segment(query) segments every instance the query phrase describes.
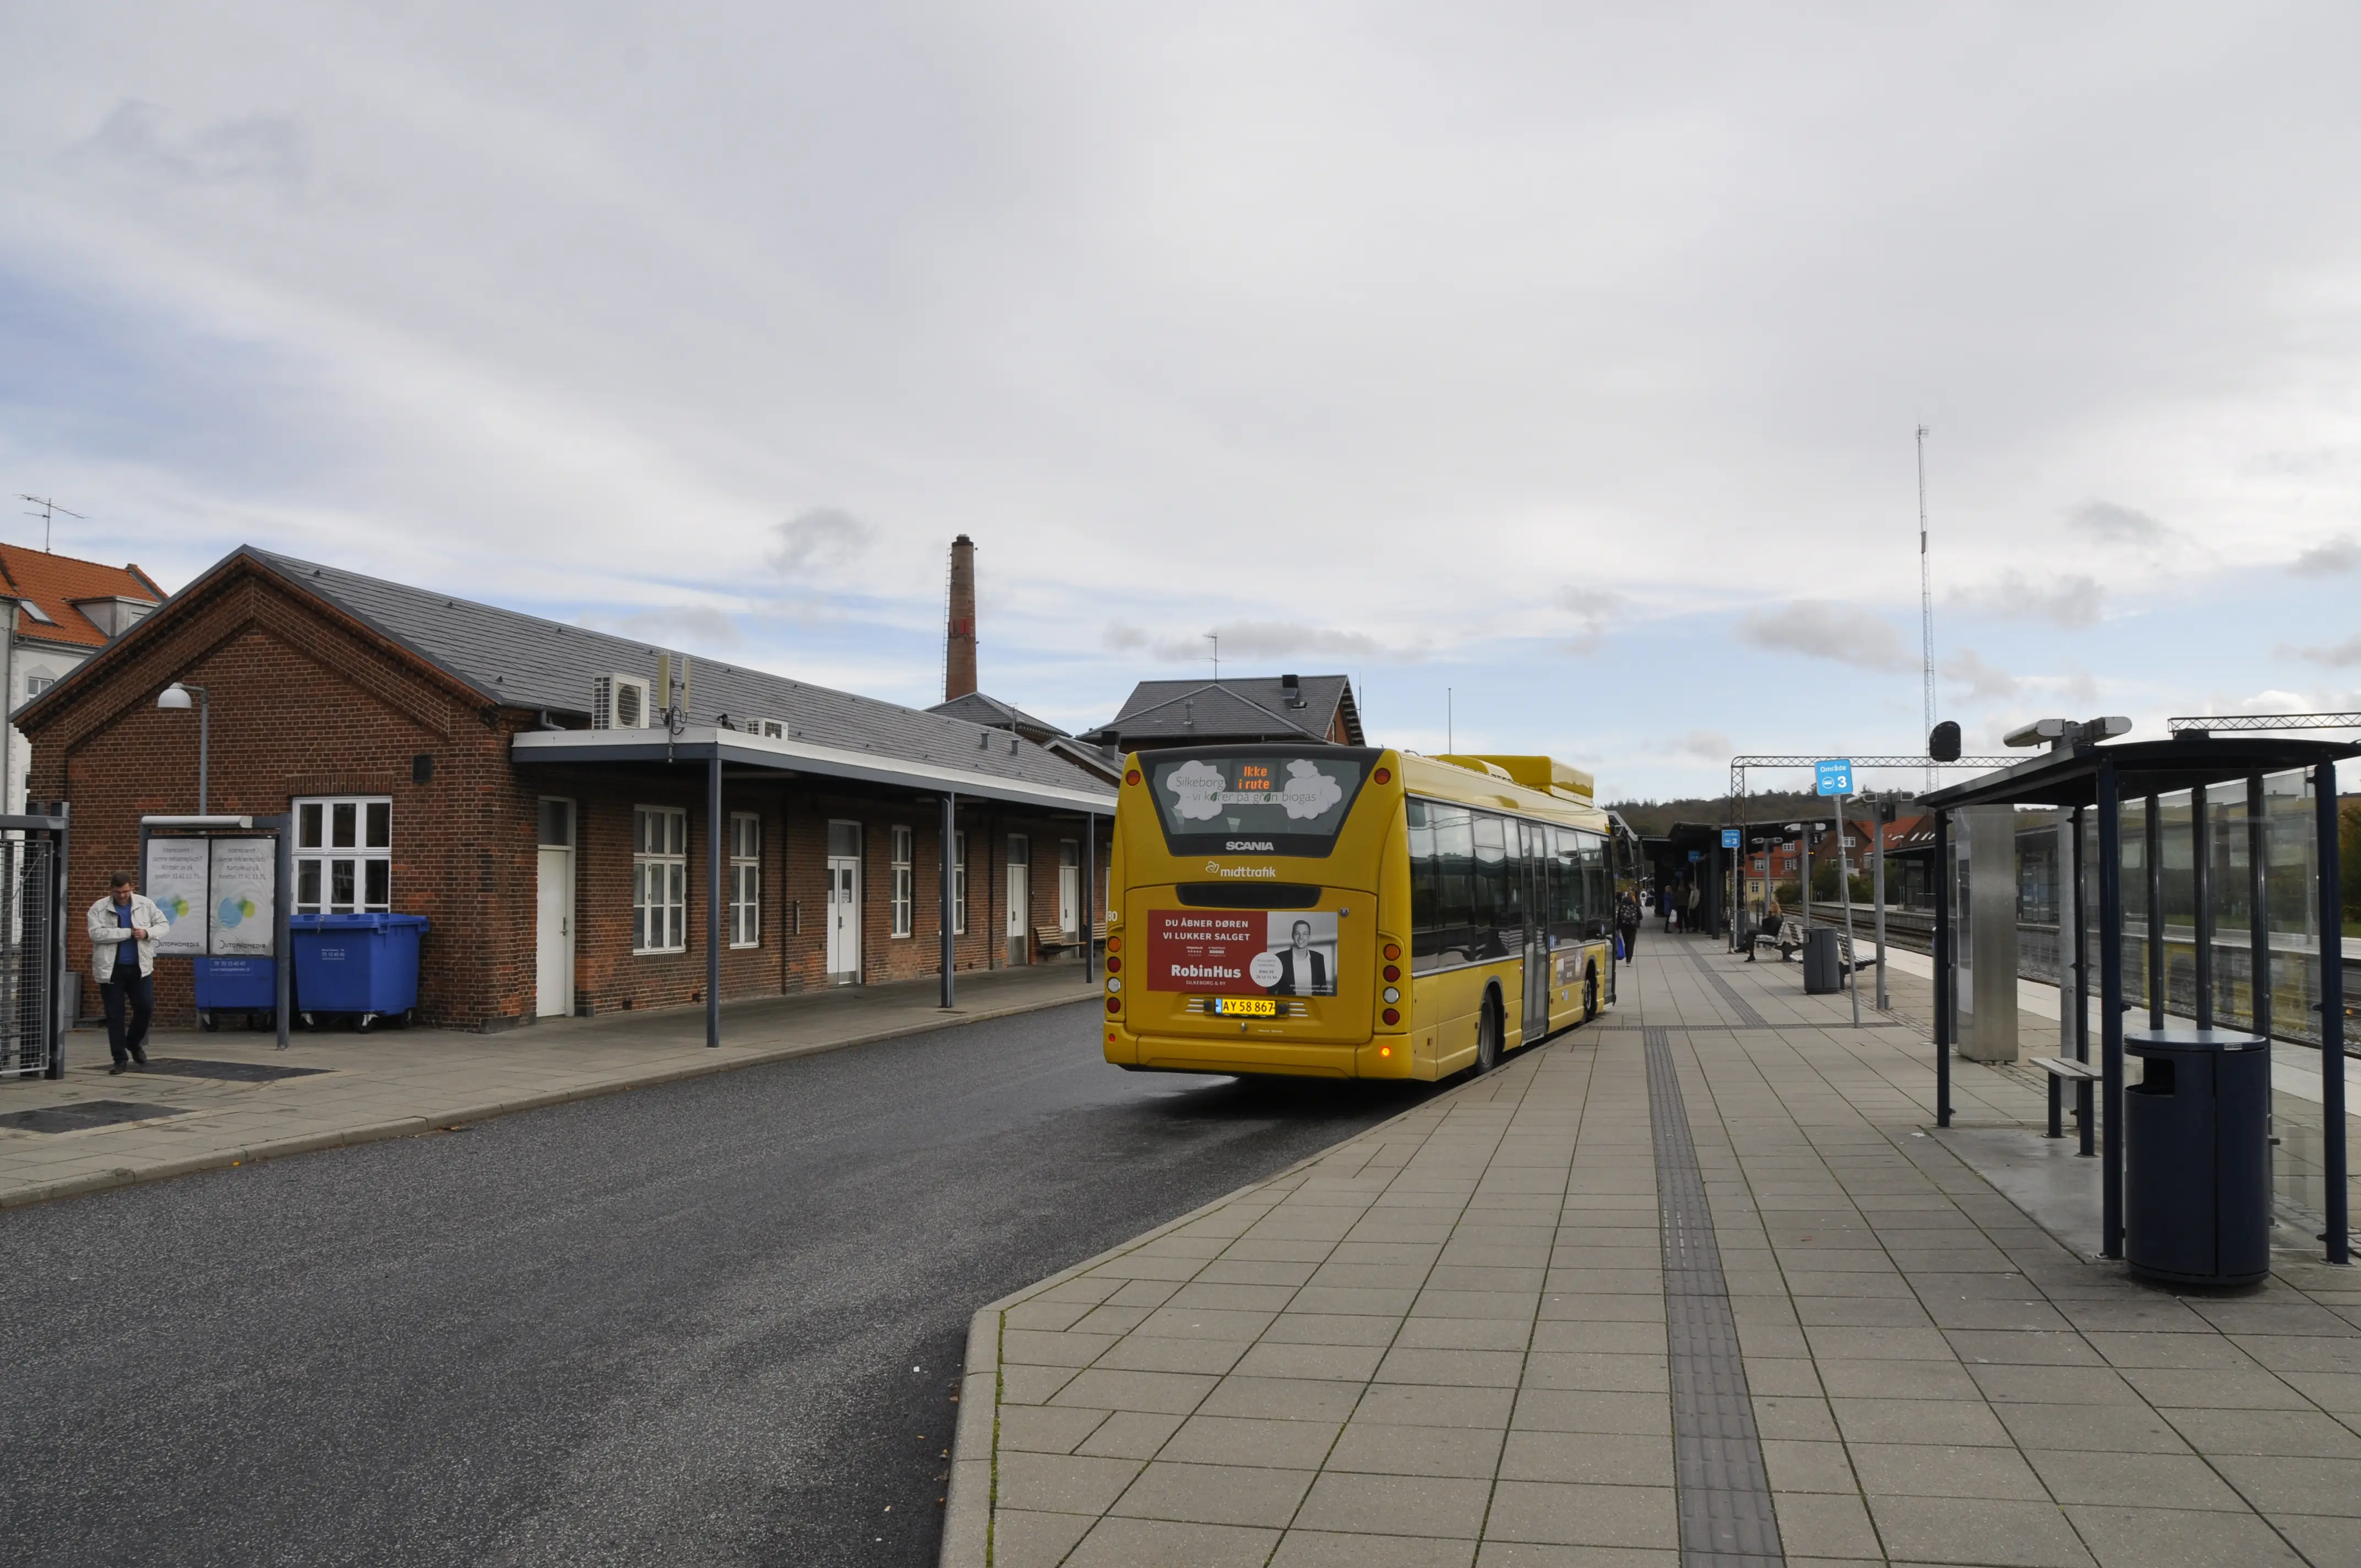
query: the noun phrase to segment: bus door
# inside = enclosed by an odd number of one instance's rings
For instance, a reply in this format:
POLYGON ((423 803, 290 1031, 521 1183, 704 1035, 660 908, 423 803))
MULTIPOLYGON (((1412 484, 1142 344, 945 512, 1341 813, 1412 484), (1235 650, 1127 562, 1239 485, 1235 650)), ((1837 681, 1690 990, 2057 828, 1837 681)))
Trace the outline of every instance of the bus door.
POLYGON ((1522 1042, 1536 1042, 1548 1033, 1552 975, 1549 942, 1545 830, 1520 821, 1516 826, 1524 884, 1525 935, 1522 970, 1522 1042))

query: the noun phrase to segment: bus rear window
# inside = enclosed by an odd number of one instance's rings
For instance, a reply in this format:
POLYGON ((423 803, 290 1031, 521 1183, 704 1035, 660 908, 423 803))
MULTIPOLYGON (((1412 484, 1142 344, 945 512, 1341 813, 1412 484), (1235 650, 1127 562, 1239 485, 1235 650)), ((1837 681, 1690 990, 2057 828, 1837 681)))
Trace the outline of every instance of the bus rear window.
POLYGON ((1293 752, 1277 750, 1212 753, 1166 752, 1146 759, 1150 790, 1169 842, 1176 851, 1326 855, 1360 788, 1374 751, 1293 752))

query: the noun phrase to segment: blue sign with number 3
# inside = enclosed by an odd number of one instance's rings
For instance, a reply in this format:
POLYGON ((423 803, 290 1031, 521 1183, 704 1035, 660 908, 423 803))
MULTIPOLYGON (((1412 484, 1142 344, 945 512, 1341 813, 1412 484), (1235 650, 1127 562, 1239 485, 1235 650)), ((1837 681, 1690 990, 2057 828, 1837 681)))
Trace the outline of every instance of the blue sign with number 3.
POLYGON ((1850 795, 1853 791, 1850 762, 1847 759, 1819 761, 1817 764, 1817 794, 1823 795, 1850 795))

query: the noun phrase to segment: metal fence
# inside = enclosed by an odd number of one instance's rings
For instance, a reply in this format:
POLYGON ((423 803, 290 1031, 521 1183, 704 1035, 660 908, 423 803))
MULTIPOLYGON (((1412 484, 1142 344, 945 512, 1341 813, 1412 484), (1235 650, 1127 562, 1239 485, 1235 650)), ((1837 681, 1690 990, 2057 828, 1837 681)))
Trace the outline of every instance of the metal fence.
POLYGON ((60 842, 54 838, 0 837, 0 1078, 38 1076, 49 1070, 56 1047, 59 1011, 56 968, 60 842))

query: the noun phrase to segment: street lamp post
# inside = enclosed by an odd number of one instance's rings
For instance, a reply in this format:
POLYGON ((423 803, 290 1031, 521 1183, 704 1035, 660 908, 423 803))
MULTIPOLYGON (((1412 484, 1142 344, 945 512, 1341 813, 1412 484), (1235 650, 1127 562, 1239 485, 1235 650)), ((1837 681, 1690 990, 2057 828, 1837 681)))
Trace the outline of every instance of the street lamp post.
POLYGON ((192 707, 191 693, 196 694, 200 725, 200 744, 197 813, 201 817, 209 813, 209 689, 202 685, 192 685, 175 681, 159 693, 157 701, 158 709, 183 712, 192 707))

